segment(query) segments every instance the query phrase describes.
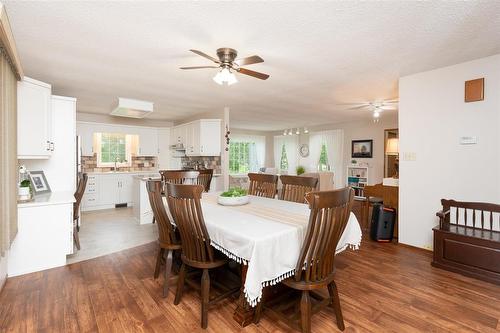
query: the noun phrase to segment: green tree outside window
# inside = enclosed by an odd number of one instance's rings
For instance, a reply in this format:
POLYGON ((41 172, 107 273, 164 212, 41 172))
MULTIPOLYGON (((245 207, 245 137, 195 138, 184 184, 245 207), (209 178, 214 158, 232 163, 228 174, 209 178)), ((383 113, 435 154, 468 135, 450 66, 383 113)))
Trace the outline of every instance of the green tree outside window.
POLYGON ((327 148, 325 143, 323 143, 321 147, 320 157, 319 160, 318 167, 319 171, 328 171, 329 169, 328 157, 327 152, 327 148))
POLYGON ((284 143, 282 146, 282 149, 280 163, 280 170, 288 170, 288 162, 286 150, 285 145, 284 143))

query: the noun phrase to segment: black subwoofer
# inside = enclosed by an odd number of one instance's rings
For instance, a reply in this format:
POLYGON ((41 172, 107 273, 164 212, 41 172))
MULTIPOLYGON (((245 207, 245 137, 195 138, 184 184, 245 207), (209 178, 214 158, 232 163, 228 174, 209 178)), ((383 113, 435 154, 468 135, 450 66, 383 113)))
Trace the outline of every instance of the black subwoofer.
POLYGON ((391 242, 393 238, 394 227, 396 215, 396 210, 392 208, 385 207, 381 204, 374 204, 373 207, 371 223, 370 230, 370 235, 372 240, 380 242, 391 242))

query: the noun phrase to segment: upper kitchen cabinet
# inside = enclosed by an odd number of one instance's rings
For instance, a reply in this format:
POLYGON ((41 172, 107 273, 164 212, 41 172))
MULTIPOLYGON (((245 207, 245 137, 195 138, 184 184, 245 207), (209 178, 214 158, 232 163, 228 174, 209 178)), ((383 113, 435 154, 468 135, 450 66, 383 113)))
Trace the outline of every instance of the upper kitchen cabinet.
POLYGON ((137 155, 140 156, 158 156, 158 130, 155 128, 139 128, 138 137, 139 139, 137 155))
POLYGON ((87 123, 79 122, 77 125, 77 135, 80 136, 81 144, 81 150, 82 156, 93 156, 94 152, 94 140, 95 124, 91 123, 87 123))
POLYGON ((202 119, 187 124, 181 125, 186 127, 185 133, 186 137, 184 143, 186 150, 186 156, 219 156, 221 152, 221 120, 217 119, 202 119))
POLYGON ((54 144, 52 140, 51 125, 52 121, 51 116, 51 85, 26 77, 22 81, 18 82, 17 98, 18 102, 18 132, 17 136, 18 150, 18 159, 49 159, 54 149, 54 144))

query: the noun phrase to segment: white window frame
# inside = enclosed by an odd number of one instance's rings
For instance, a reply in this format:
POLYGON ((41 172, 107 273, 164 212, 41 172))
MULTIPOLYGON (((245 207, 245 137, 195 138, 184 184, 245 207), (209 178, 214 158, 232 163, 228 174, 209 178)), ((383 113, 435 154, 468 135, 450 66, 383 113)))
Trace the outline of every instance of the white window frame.
MULTIPOLYGON (((125 134, 126 146, 126 152, 125 150, 126 158, 126 162, 119 162, 115 164, 115 162, 102 162, 102 134, 104 133, 95 133, 95 142, 97 154, 97 167, 115 167, 115 165, 118 167, 131 167, 132 152, 131 154, 132 146, 132 135, 125 134)), ((116 133, 106 132, 106 134, 115 135, 125 135, 122 133, 116 133)))

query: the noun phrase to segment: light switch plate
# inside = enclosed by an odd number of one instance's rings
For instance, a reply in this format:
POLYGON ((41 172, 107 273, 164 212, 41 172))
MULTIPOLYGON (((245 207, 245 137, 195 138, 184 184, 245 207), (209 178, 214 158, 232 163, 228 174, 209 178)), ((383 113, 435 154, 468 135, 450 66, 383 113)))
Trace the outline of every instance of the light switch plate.
POLYGON ((464 145, 477 144, 477 137, 475 136, 461 136, 459 141, 461 145, 464 145))
POLYGON ((416 153, 414 152, 404 152, 402 157, 403 159, 403 161, 416 161, 416 153))

